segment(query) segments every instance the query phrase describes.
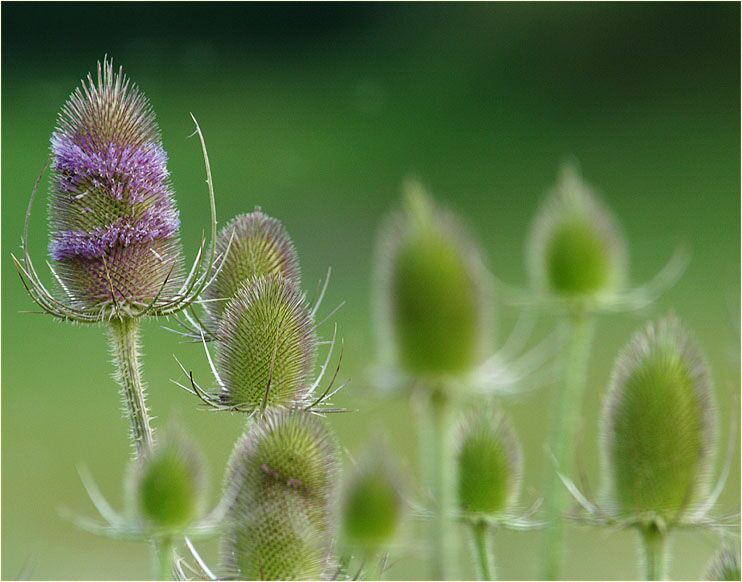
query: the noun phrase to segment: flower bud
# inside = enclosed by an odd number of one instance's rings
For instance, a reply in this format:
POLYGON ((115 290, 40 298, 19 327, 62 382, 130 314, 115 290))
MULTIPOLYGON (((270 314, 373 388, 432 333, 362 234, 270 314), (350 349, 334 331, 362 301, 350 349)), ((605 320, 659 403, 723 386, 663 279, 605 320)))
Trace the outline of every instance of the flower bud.
POLYGON ((79 307, 96 310, 118 303, 146 305, 162 292, 176 291, 182 281, 182 258, 178 239, 179 219, 166 165, 168 156, 163 148, 154 113, 146 97, 119 71, 115 74, 111 60, 99 66, 96 82, 89 74, 87 81, 73 93, 63 108, 51 140, 53 161, 50 212, 51 239, 49 250, 65 289, 79 307))
POLYGON ((217 242, 217 248, 219 255, 224 257, 222 265, 213 282, 206 290, 206 297, 209 301, 205 304, 210 317, 216 322, 220 321, 228 300, 234 297, 246 282, 262 276, 280 275, 300 285, 300 271, 299 260, 293 242, 285 228, 280 221, 265 214, 259 208, 250 213, 241 214, 232 219, 220 232, 217 242))
POLYGON ((348 545, 372 552, 382 548, 390 543, 396 532, 402 516, 403 502, 397 473, 390 460, 383 452, 379 451, 356 468, 346 485, 342 509, 342 525, 343 535, 348 545))
POLYGON ((707 566, 703 579, 714 581, 738 581, 741 579, 740 564, 740 553, 739 542, 724 547, 716 553, 707 566))
POLYGON ((465 419, 461 426, 457 456, 458 472, 458 502, 461 511, 469 517, 495 517, 504 514, 518 500, 522 471, 522 455, 518 441, 510 425, 503 416, 486 411, 476 413, 465 419))
POLYGON ((618 224, 612 214, 599 201, 574 166, 569 165, 564 168, 557 184, 538 214, 531 230, 528 259, 533 282, 536 287, 555 296, 567 298, 581 298, 594 297, 617 288, 623 284, 626 271, 625 242, 618 224))
POLYGON ((458 375, 470 371, 484 356, 490 331, 489 290, 487 275, 477 248, 463 227, 451 213, 436 206, 419 184, 412 183, 407 186, 405 209, 391 216, 380 233, 378 244, 381 317, 384 349, 391 347, 396 364, 411 375, 458 375))
POLYGON ((311 386, 309 380, 314 364, 317 343, 314 324, 305 296, 291 281, 279 276, 256 278, 252 284, 242 288, 228 305, 224 313, 220 335, 220 347, 218 367, 223 386, 221 397, 224 404, 238 406, 245 410, 256 409, 265 406, 290 406, 303 402, 311 386))
POLYGON ((332 437, 320 419, 312 415, 273 410, 269 412, 249 428, 248 432, 239 440, 232 455, 226 483, 226 497, 229 503, 229 519, 223 541, 224 568, 228 575, 244 579, 319 579, 330 565, 332 538, 332 513, 330 504, 334 501, 337 476, 337 447, 332 437))
POLYGON ((165 435, 154 450, 135 465, 133 473, 133 487, 137 513, 148 523, 157 529, 181 531, 200 516, 205 500, 206 480, 203 458, 199 451, 181 433, 170 433, 165 435))
POLYGON ((604 461, 611 499, 619 516, 650 521, 660 517, 665 523, 682 518, 706 492, 715 445, 716 419, 712 401, 712 389, 706 363, 699 348, 677 318, 670 316, 638 332, 620 354, 615 364, 605 405, 602 425, 604 461))

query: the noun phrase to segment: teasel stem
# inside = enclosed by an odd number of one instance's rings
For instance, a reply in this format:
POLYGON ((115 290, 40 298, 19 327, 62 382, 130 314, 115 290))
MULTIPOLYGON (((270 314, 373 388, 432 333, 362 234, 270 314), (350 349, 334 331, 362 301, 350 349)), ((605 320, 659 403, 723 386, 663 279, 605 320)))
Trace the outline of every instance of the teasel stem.
POLYGON ((136 452, 136 458, 140 459, 152 449, 153 443, 153 436, 145 400, 145 390, 141 375, 141 367, 139 361, 138 345, 139 339, 139 323, 137 319, 124 317, 112 319, 110 323, 112 349, 117 369, 117 379, 120 384, 126 410, 131 426, 131 436, 136 452))
POLYGON ((450 580, 453 556, 451 534, 453 525, 451 519, 454 503, 455 464, 453 458, 452 443, 453 417, 452 402, 442 386, 424 386, 424 400, 421 404, 422 435, 421 442, 422 448, 423 466, 432 497, 433 516, 430 530, 431 572, 431 580, 450 580))
POLYGON ((555 580, 560 578, 563 558, 564 534, 564 522, 562 516, 566 503, 566 491, 561 485, 558 472, 567 475, 571 475, 574 456, 574 443, 580 419, 582 396, 585 388, 589 353, 595 325, 593 316, 581 309, 577 309, 571 313, 567 323, 567 350, 562 384, 556 401, 552 407, 552 415, 549 442, 549 452, 553 457, 555 467, 548 463, 544 502, 545 516, 548 524, 545 530, 543 562, 543 577, 547 580, 555 580))
POLYGON ((171 580, 173 576, 174 550, 173 540, 171 536, 166 536, 156 541, 156 570, 154 579, 159 580, 171 580))
POLYGON ((666 562, 667 540, 666 533, 660 530, 655 524, 640 529, 641 543, 643 551, 642 574, 642 579, 651 581, 658 580, 664 580, 666 577, 666 562))
POLYGON ((495 580, 495 572, 494 565, 495 561, 490 542, 490 536, 491 532, 489 526, 485 520, 479 520, 470 524, 474 543, 474 549, 476 554, 478 573, 481 580, 495 580))

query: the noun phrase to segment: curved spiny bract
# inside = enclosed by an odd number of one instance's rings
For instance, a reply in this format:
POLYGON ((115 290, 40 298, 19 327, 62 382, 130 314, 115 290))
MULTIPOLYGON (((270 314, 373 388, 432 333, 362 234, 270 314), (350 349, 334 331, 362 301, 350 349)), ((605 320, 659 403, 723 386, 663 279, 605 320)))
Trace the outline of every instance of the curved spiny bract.
POLYGON ((458 475, 458 502, 460 511, 469 519, 503 517, 516 501, 519 496, 523 464, 521 448, 511 425, 502 415, 487 410, 470 414, 461 422, 457 453, 458 475))
POLYGON ((706 493, 714 454, 717 429, 711 382, 706 362, 698 346, 677 318, 671 315, 637 333, 620 354, 614 367, 602 419, 602 447, 610 500, 618 517, 632 520, 641 525, 667 526, 690 514, 706 493))
POLYGON ((337 444, 318 416, 283 410, 273 410, 268 412, 253 424, 235 446, 229 466, 225 489, 225 498, 229 507, 225 533, 222 541, 224 569, 228 575, 250 579, 318 579, 330 570, 338 464, 337 444))
POLYGON ((741 579, 740 564, 740 551, 739 542, 737 541, 732 544, 726 545, 715 554, 706 567, 703 578, 704 580, 717 581, 738 581, 741 579))
POLYGON ((491 330, 490 289, 488 279, 479 251, 464 227, 453 214, 437 206, 420 185, 413 183, 406 188, 406 208, 391 215, 379 234, 377 247, 378 300, 381 348, 389 353, 381 354, 409 374, 415 376, 455 376, 465 374, 481 363, 487 351, 491 330))
POLYGON ((396 468, 385 451, 376 451, 356 467, 346 484, 343 497, 341 522, 343 537, 348 545, 370 554, 387 546, 392 540, 399 526, 402 517, 403 501, 400 483, 396 468))
POLYGON ((276 406, 292 406, 303 403, 312 387, 309 380, 315 361, 317 339, 314 324, 304 294, 290 281, 280 276, 256 278, 252 284, 244 286, 229 303, 223 315, 218 363, 219 373, 223 384, 220 396, 223 404, 249 411, 276 406))
POLYGON ((147 99, 120 69, 115 72, 111 61, 104 61, 98 68, 97 80, 90 76, 71 96, 60 113, 57 128, 51 137, 52 173, 50 212, 51 239, 49 250, 66 293, 77 308, 100 313, 113 310, 119 315, 127 315, 126 308, 147 306, 160 295, 174 295, 183 280, 181 251, 178 238, 179 218, 166 166, 167 160, 153 111, 147 99))
POLYGON ((181 433, 171 431, 163 435, 156 448, 134 463, 131 479, 135 510, 142 520, 154 529, 164 533, 183 531, 203 513, 206 491, 206 476, 203 457, 199 450, 181 433))
POLYGON ((247 281, 263 276, 280 275, 299 285, 301 276, 298 256, 290 236, 280 221, 265 214, 257 207, 253 212, 236 216, 222 229, 217 240, 217 251, 223 258, 222 266, 205 293, 207 301, 205 305, 210 318, 216 323, 220 321, 228 301, 233 298, 247 281))
POLYGON ((563 170, 557 184, 538 213, 531 229, 527 258, 532 281, 538 289, 555 296, 570 299, 594 298, 622 287, 626 273, 626 258, 625 241, 619 225, 610 211, 603 205, 584 181, 575 167, 569 164, 563 170))

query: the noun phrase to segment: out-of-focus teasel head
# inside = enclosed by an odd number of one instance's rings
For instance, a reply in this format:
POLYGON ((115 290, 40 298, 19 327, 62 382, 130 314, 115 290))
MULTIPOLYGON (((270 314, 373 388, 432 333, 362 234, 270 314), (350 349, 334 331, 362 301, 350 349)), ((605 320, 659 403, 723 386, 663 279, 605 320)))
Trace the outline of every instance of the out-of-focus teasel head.
POLYGON ((206 478, 202 454, 182 434, 170 431, 159 442, 153 451, 140 461, 136 462, 132 477, 132 488, 136 512, 140 519, 156 531, 171 532, 183 532, 202 515, 205 506, 206 478))
POLYGON ((494 524, 501 522, 505 523, 512 518, 514 507, 518 500, 522 477, 522 454, 518 440, 510 424, 503 414, 484 409, 466 415, 460 424, 456 457, 458 480, 457 493, 459 510, 464 519, 471 521, 484 521, 494 524))
MULTIPOLYGON (((23 240, 24 261, 15 260, 21 277, 33 299, 47 312, 63 319, 91 322, 113 317, 122 318, 175 313, 194 301, 206 283, 214 256, 205 269, 203 246, 189 276, 185 277, 179 235, 179 217, 167 167, 167 157, 153 110, 145 95, 109 59, 99 63, 96 79, 91 74, 72 94, 63 107, 51 140, 50 255, 54 265, 52 270, 61 294, 60 299, 47 290, 41 282, 28 254, 28 222, 35 191, 29 206, 23 240)), ((209 166, 205 156, 212 207, 212 235, 216 224, 209 166)), ((197 125, 204 154, 203 138, 197 125)))
POLYGON ((350 548, 359 550, 364 556, 371 557, 391 544, 399 528, 404 510, 404 502, 400 475, 386 449, 380 447, 367 455, 353 471, 346 483, 343 496, 341 520, 344 543, 350 548))
POLYGON ((405 186, 405 208, 390 216, 379 233, 377 272, 380 343, 384 363, 412 377, 438 377, 466 375, 479 365, 487 354, 491 324, 491 315, 488 277, 478 250, 464 228, 452 214, 437 205, 417 181, 408 181, 405 186))
POLYGON ((321 419, 313 415, 273 409, 253 424, 235 446, 228 471, 225 488, 225 499, 228 506, 222 545, 224 575, 243 579, 320 579, 329 573, 332 567, 333 508, 337 503, 338 460, 337 445, 321 419))
POLYGON ((574 165, 567 165, 563 169, 557 184, 538 214, 532 227, 529 244, 529 265, 534 286, 546 294, 569 300, 586 301, 595 300, 622 287, 626 278, 626 254, 624 237, 614 216, 598 199, 589 186, 585 183, 574 165))
POLYGON ((739 541, 722 547, 713 557, 708 564, 704 573, 703 579, 711 581, 738 581, 741 579, 740 564, 740 552, 739 541))
POLYGON ((670 316, 638 332, 617 359, 607 397, 602 425, 604 461, 610 499, 618 517, 633 520, 638 524, 658 523, 662 529, 693 515, 696 506, 708 492, 711 465, 715 453, 717 422, 708 367, 699 348, 677 317, 670 316))
POLYGON ((222 318, 228 302, 235 296, 246 283, 259 277, 282 276, 298 286, 301 278, 299 260, 293 241, 280 221, 265 214, 257 207, 253 212, 236 216, 221 230, 217 242, 217 252, 222 258, 221 266, 205 293, 206 300, 205 307, 213 323, 218 326, 222 318))

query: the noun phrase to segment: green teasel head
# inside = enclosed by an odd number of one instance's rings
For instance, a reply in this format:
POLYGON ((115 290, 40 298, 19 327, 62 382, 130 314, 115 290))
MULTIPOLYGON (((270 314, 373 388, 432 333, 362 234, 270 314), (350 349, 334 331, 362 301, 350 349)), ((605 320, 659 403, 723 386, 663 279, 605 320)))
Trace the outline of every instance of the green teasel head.
POLYGON ((468 414, 460 424, 456 458, 457 462, 458 482, 457 492, 459 509, 467 518, 493 518, 504 516, 517 500, 520 492, 523 462, 521 448, 512 427, 502 413, 497 413, 486 409, 468 414))
POLYGON ((713 557, 707 565, 703 578, 704 580, 717 581, 738 581, 741 579, 740 564, 740 551, 739 542, 732 543, 721 548, 713 557))
POLYGON ((220 269, 205 294, 207 301, 205 305, 210 318, 218 324, 229 300, 233 298, 247 282, 259 277, 279 275, 299 285, 301 278, 299 260, 293 241, 280 221, 263 213, 259 207, 252 212, 236 216, 222 229, 217 240, 217 250, 223 261, 220 269))
POLYGON ((654 523, 670 524, 690 514, 706 494, 716 446, 717 422, 708 367, 700 349, 687 330, 675 316, 669 316, 637 333, 619 355, 613 370, 602 419, 602 446, 610 504, 618 516, 646 525, 654 523))
POLYGON ((227 524, 222 546, 225 572, 236 577, 251 579, 320 579, 330 566, 338 467, 337 445, 331 434, 318 417, 309 414, 273 409, 253 424, 235 446, 229 466, 225 494, 229 507, 227 524))
POLYGON ((136 513, 146 523, 156 530, 171 531, 183 531, 202 514, 206 500, 206 476, 203 457, 198 449, 180 431, 171 430, 165 433, 153 451, 134 464, 131 479, 132 491, 136 513))
POLYGON ((343 497, 341 521, 343 539, 348 546, 372 553, 384 548, 390 544, 398 530, 404 509, 404 503, 399 474, 386 450, 380 448, 373 451, 356 467, 346 483, 343 497))
POLYGON ((564 165, 558 181, 534 220, 528 246, 528 264, 534 286, 550 295, 566 299, 593 299, 620 288, 625 283, 627 262, 625 240, 618 223, 611 212, 605 207, 582 178, 575 164, 564 165))
POLYGON ((255 279, 250 285, 244 285, 224 311, 220 334, 220 348, 217 366, 222 383, 220 397, 224 405, 237 406, 242 410, 255 411, 278 406, 291 407, 303 403, 311 389, 310 377, 315 361, 317 341, 314 322, 305 296, 293 282, 283 277, 274 275, 255 279))
POLYGON ((408 181, 405 187, 405 203, 403 209, 390 215, 380 232, 377 245, 378 317, 382 357, 412 376, 459 376, 469 372, 480 363, 486 354, 490 339, 491 319, 489 278, 478 248, 463 226, 453 214, 437 205, 418 182, 408 181))

